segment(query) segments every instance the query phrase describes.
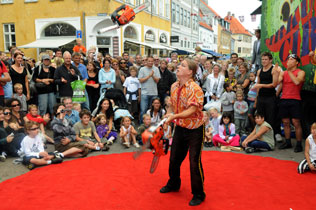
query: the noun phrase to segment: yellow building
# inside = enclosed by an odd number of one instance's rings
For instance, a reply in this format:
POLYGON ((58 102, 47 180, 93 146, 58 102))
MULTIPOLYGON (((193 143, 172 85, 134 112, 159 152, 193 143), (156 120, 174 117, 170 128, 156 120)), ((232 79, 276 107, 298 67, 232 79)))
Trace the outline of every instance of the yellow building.
POLYGON ((170 0, 153 0, 150 8, 138 14, 133 22, 117 30, 113 30, 99 35, 97 31, 102 28, 113 25, 110 16, 115 9, 124 3, 133 7, 142 3, 145 0, 126 0, 122 1, 116 0, 72 0, 1 0, 0 3, 1 24, 3 28, 0 32, 0 50, 8 52, 9 45, 15 45, 21 48, 27 56, 36 58, 40 51, 47 49, 62 47, 65 49, 72 49, 77 35, 81 33, 83 41, 87 49, 95 45, 97 52, 107 52, 113 55, 120 55, 125 51, 134 54, 156 53, 160 52, 160 55, 166 54, 170 41, 170 32, 171 28, 170 19, 170 0))
POLYGON ((229 28, 229 23, 223 19, 221 18, 219 19, 218 30, 218 52, 222 54, 230 54, 231 52, 231 46, 232 34, 229 28))

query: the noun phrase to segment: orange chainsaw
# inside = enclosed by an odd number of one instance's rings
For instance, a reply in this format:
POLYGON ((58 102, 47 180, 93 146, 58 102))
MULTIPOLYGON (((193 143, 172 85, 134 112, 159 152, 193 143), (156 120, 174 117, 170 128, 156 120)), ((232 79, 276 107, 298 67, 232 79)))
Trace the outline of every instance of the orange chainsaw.
POLYGON ((99 30, 98 33, 99 34, 103 33, 108 31, 117 29, 124 25, 125 25, 134 20, 136 14, 144 10, 149 7, 150 3, 148 2, 145 3, 140 5, 135 8, 134 9, 129 6, 124 4, 117 8, 111 15, 111 19, 114 24, 113 26, 110 26, 99 30))
POLYGON ((165 138, 164 139, 164 134, 163 125, 167 119, 168 118, 164 118, 159 124, 151 126, 142 133, 142 136, 143 146, 140 151, 137 151, 134 155, 134 159, 135 159, 141 155, 145 149, 149 148, 153 150, 154 157, 153 158, 150 169, 150 173, 153 173, 156 169, 158 165, 160 157, 165 155, 168 153, 169 145, 169 140, 165 138))

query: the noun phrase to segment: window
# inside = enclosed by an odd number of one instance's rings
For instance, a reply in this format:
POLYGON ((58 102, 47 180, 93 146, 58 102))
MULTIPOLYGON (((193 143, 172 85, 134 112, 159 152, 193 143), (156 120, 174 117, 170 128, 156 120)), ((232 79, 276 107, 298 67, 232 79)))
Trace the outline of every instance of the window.
POLYGON ((188 41, 188 48, 190 48, 190 41, 188 41))
POLYGON ((186 26, 187 26, 187 12, 188 11, 184 10, 184 16, 183 21, 184 21, 183 25, 186 26))
POLYGON ((179 5, 176 5, 176 23, 179 24, 180 14, 180 9, 179 5))
POLYGON ((184 41, 184 46, 186 49, 187 42, 188 41, 184 41))
POLYGON ((25 3, 36 2, 39 0, 25 0, 25 3))
POLYGON ((180 24, 183 25, 183 8, 181 8, 180 15, 180 24))
POLYGON ((181 40, 181 47, 183 47, 183 40, 181 40))
POLYGON ((9 47, 12 45, 15 45, 16 46, 15 28, 15 25, 13 24, 3 24, 4 38, 4 47, 6 52, 9 51, 9 47))
POLYGON ((192 28, 194 31, 195 27, 195 20, 196 16, 193 16, 192 19, 192 28))
POLYGON ((1 4, 8 4, 13 3, 13 0, 1 0, 1 4))
POLYGON ((238 47, 238 53, 241 53, 241 47, 238 47))
POLYGON ((168 18, 169 20, 170 16, 170 5, 169 0, 166 0, 165 5, 165 14, 166 18, 168 18))
POLYGON ((136 1, 136 5, 140 5, 141 4, 141 0, 136 0, 135 3, 136 1))
POLYGON ((216 45, 217 41, 217 36, 214 36, 214 42, 216 45))
POLYGON ((159 14, 160 16, 164 16, 164 0, 159 0, 159 14))
POLYGON ((190 11, 187 11, 187 26, 190 27, 190 11))
POLYGON ((154 14, 158 14, 157 0, 153 0, 151 1, 152 3, 152 13, 154 14))
POLYGON ((175 3, 172 3, 172 15, 171 13, 172 17, 172 22, 175 23, 176 21, 176 15, 175 10, 176 8, 175 3))

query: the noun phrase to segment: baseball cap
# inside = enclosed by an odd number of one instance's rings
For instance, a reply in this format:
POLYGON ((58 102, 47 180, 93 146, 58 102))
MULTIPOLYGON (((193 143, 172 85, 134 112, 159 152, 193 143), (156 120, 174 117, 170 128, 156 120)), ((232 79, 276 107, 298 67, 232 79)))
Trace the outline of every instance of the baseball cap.
POLYGON ((48 60, 46 59, 50 60, 50 56, 48 55, 43 55, 42 58, 42 60, 48 60))

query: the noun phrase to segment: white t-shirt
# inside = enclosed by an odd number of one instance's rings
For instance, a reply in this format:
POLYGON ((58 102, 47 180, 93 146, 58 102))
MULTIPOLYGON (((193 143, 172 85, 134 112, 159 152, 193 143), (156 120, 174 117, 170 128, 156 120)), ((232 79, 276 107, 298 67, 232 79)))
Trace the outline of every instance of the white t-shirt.
POLYGON ((314 140, 312 134, 311 134, 307 137, 310 145, 309 153, 311 161, 315 161, 316 159, 316 145, 314 140))
POLYGON ((30 138, 32 137, 26 136, 24 137, 21 143, 21 147, 20 151, 23 153, 20 153, 26 156, 35 156, 39 158, 39 153, 44 151, 44 145, 42 140, 42 136, 40 135, 38 135, 34 138, 30 138))
MULTIPOLYGON (((126 86, 127 91, 132 92, 134 92, 139 91, 137 90, 141 88, 141 83, 140 83, 138 78, 137 77, 133 77, 129 76, 131 77, 127 77, 123 85, 125 88, 126 86)), ((137 97, 134 93, 132 96, 132 100, 137 100, 137 97)), ((126 97, 127 101, 129 99, 129 95, 127 92, 126 97)))

